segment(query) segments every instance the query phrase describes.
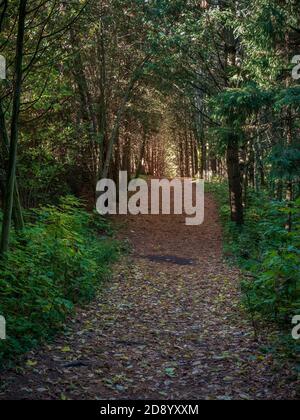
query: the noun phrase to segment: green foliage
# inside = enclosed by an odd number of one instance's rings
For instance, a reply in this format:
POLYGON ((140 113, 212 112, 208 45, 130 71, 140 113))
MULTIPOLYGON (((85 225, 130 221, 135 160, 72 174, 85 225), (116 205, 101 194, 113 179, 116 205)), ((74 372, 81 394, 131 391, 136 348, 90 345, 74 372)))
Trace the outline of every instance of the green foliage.
POLYGON ((221 213, 226 237, 225 252, 227 256, 235 259, 245 272, 245 279, 242 285, 245 306, 250 310, 252 314, 261 315, 266 319, 277 322, 285 329, 290 329, 292 316, 300 313, 300 199, 292 203, 270 201, 265 193, 250 192, 245 225, 242 230, 237 229, 235 225, 229 222, 229 208, 227 204, 227 186, 223 184, 214 184, 209 187, 215 194, 221 206, 221 213), (292 232, 285 228, 290 217, 292 221, 292 232))
POLYGON ((278 78, 282 73, 282 69, 286 64, 282 57, 278 52, 278 45, 284 46, 286 33, 289 25, 294 24, 294 18, 296 5, 291 2, 279 2, 276 0, 253 0, 250 7, 251 11, 249 9, 249 1, 244 1, 244 9, 242 13, 245 18, 241 20, 237 19, 232 23, 241 38, 241 42, 247 52, 245 55, 243 65, 243 72, 248 79, 257 81, 264 87, 278 84, 278 78))
POLYGON ((241 239, 241 249, 252 250, 250 255, 243 255, 241 260, 243 267, 254 275, 253 279, 244 282, 243 286, 249 303, 253 311, 261 313, 270 320, 274 320, 282 324, 286 323, 290 326, 291 317, 300 313, 300 273, 299 269, 300 255, 300 202, 286 205, 276 202, 266 202, 262 207, 262 201, 257 199, 252 202, 261 210, 254 216, 255 211, 249 211, 249 223, 241 239), (292 232, 287 231, 286 224, 291 214, 293 222, 292 232))
POLYGON ((29 349, 40 341, 45 340, 63 326, 67 316, 73 311, 75 304, 88 302, 94 296, 96 291, 109 274, 109 264, 115 260, 118 254, 118 245, 106 235, 107 223, 101 219, 91 216, 83 210, 79 201, 72 197, 63 198, 58 207, 48 206, 31 214, 32 224, 27 227, 23 237, 19 239, 14 237, 12 249, 0 266, 0 314, 6 318, 8 339, 0 342, 0 361, 21 353, 29 349))
POLYGON ((285 89, 281 90, 276 96, 276 101, 275 108, 277 111, 281 111, 284 107, 292 107, 296 110, 294 111, 299 111, 300 105, 300 86, 298 85, 285 89))
POLYGON ((18 172, 19 188, 24 208, 33 208, 50 202, 53 203, 58 203, 54 200, 69 193, 70 189, 66 181, 66 165, 56 160, 52 153, 40 147, 33 149, 27 147, 22 153, 19 161, 18 172))
POLYGON ((213 98, 211 103, 215 118, 229 123, 231 127, 239 127, 245 123, 248 116, 259 111, 262 107, 270 105, 272 102, 273 96, 271 91, 267 91, 260 89, 256 84, 252 83, 242 88, 228 89, 213 98))
POLYGON ((271 177, 275 180, 298 181, 300 178, 300 146, 296 144, 285 146, 280 144, 274 147, 270 156, 269 161, 272 166, 271 177))
POLYGON ((217 125, 217 127, 210 130, 213 138, 214 136, 218 144, 215 151, 224 155, 226 150, 226 146, 234 135, 238 139, 240 144, 246 144, 248 140, 247 133, 247 124, 253 116, 257 115, 261 110, 271 105, 274 99, 274 93, 270 90, 264 90, 254 83, 249 83, 243 87, 239 88, 225 90, 211 99, 210 104, 212 115, 217 125))

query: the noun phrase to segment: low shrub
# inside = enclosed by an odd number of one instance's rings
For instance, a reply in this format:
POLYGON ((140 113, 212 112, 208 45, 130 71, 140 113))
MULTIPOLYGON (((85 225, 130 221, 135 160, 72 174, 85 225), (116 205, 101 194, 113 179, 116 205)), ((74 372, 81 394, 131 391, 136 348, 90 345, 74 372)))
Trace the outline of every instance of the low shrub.
POLYGON ((86 212, 79 201, 73 197, 62 198, 58 207, 49 206, 30 213, 30 223, 21 238, 13 236, 10 253, 0 263, 0 314, 5 317, 7 325, 7 340, 0 342, 0 362, 13 357, 31 348, 41 341, 47 339, 63 326, 67 316, 73 311, 75 304, 82 304, 92 299, 102 282, 109 276, 111 263, 117 258, 119 251, 118 243, 111 238, 111 232, 107 223, 97 215, 91 215, 86 212))
POLYGON ((300 199, 292 203, 283 201, 279 202, 270 200, 265 193, 249 192, 248 204, 245 216, 245 226, 241 229, 236 227, 236 225, 230 222, 230 210, 228 204, 228 188, 226 184, 208 184, 207 189, 215 194, 220 206, 220 211, 224 229, 225 243, 225 255, 236 262, 244 270, 245 278, 242 283, 243 299, 246 308, 251 312, 252 316, 261 317, 266 320, 277 323, 287 337, 286 341, 290 347, 294 347, 295 343, 291 343, 292 316, 300 314, 300 199), (289 218, 292 222, 291 230, 286 228, 289 218))

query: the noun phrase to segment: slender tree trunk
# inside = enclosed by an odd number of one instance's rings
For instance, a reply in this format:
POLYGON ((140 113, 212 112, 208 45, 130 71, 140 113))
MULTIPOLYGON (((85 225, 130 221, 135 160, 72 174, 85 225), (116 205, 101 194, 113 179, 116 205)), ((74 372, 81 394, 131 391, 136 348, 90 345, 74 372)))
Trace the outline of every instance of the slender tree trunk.
POLYGON ((24 45, 25 25, 27 0, 20 0, 19 7, 18 32, 16 50, 15 80, 12 115, 11 128, 11 134, 8 169, 8 179, 6 193, 6 198, 2 229, 1 244, 1 255, 5 254, 9 248, 9 242, 13 207, 15 188, 16 169, 17 161, 17 153, 19 121, 20 105, 21 99, 22 79, 23 73, 22 69, 24 49, 24 45))
POLYGON ((200 169, 201 179, 206 179, 207 173, 207 150, 206 143, 204 137, 202 137, 201 142, 201 165, 200 169))
POLYGON ((141 173, 142 169, 143 160, 145 156, 145 152, 147 141, 147 134, 146 129, 144 129, 143 134, 142 144, 139 159, 135 178, 139 178, 139 177, 141 173))
POLYGON ((105 31, 103 19, 101 17, 100 26, 98 40, 98 58, 100 69, 100 87, 99 110, 99 114, 98 118, 99 122, 99 155, 100 157, 99 168, 103 168, 103 163, 105 159, 105 150, 107 146, 107 111, 106 88, 106 61, 105 38, 105 31))
POLYGON ((240 167, 239 156, 239 142, 237 137, 233 134, 228 142, 227 151, 227 165, 228 169, 229 189, 230 198, 231 216, 231 220, 241 226, 244 222, 243 209, 243 192, 242 187, 240 167))
POLYGON ((179 137, 180 145, 180 174, 181 178, 184 178, 185 174, 184 167, 185 167, 184 156, 184 149, 183 138, 180 132, 180 139, 179 137))
MULTIPOLYGON (((15 227, 18 231, 22 231, 24 228, 24 222, 21 203, 18 189, 17 180, 15 180, 14 202, 13 207, 13 216, 15 227)), ((0 137, 2 140, 3 156, 9 155, 9 139, 6 126, 5 117, 1 100, 0 101, 0 137)), ((6 190, 4 181, 1 188, 2 191, 2 195, 4 199, 4 203, 5 205, 6 190)))
POLYGON ((90 127, 91 136, 93 139, 97 132, 97 121, 95 113, 93 109, 93 104, 91 95, 89 89, 81 54, 80 50, 78 50, 78 42, 76 36, 75 29, 71 27, 70 34, 71 42, 73 47, 75 51, 74 66, 74 74, 79 93, 81 98, 82 104, 82 109, 84 120, 89 123, 90 127))
POLYGON ((94 110, 92 97, 90 92, 83 62, 81 52, 78 48, 78 43, 75 28, 70 28, 70 38, 73 49, 75 51, 74 60, 74 69, 73 73, 75 82, 76 83, 80 99, 82 119, 88 129, 89 147, 91 162, 91 182, 93 185, 93 190, 95 190, 99 169, 99 160, 97 146, 97 118, 94 110))
POLYGON ((213 177, 216 177, 217 175, 217 160, 215 156, 212 156, 210 160, 211 169, 213 177))
POLYGON ((184 150, 185 156, 185 176, 189 178, 191 175, 190 158, 190 147, 188 135, 188 130, 186 125, 185 132, 185 152, 184 150))
POLYGON ((125 131, 126 129, 125 138, 125 143, 123 149, 122 168, 122 169, 126 171, 128 175, 128 179, 131 179, 131 173, 132 175, 131 169, 132 171, 131 152, 131 138, 130 134, 127 130, 127 124, 125 124, 125 131))
POLYGON ((137 68, 132 77, 130 81, 126 92, 124 96, 117 115, 110 139, 108 144, 108 148, 106 157, 103 168, 102 175, 102 179, 107 178, 113 153, 113 149, 116 142, 120 127, 123 116, 128 102, 131 96, 133 90, 140 76, 141 71, 151 56, 147 56, 143 61, 137 68))
POLYGON ((121 105, 119 109, 113 129, 108 146, 108 148, 104 165, 102 173, 102 179, 104 179, 108 177, 111 160, 112 159, 114 146, 117 140, 120 127, 123 115, 125 111, 126 106, 128 102, 132 91, 134 87, 135 81, 131 81, 130 85, 124 97, 121 105))
POLYGON ((196 175, 198 171, 197 166, 198 168, 198 160, 196 147, 196 143, 193 135, 193 131, 191 129, 190 131, 190 147, 191 151, 192 167, 192 177, 194 178, 196 175))
MULTIPOLYGON (((231 213, 231 220, 235 222, 239 225, 243 225, 244 221, 243 194, 243 177, 240 165, 240 158, 239 154, 240 150, 239 139, 236 133, 232 132, 231 136, 228 140, 227 149, 227 165, 229 184, 229 189, 231 213)), ((227 57, 226 64, 232 67, 236 67, 237 49, 237 41, 234 33, 232 29, 225 29, 225 36, 226 43, 225 48, 225 56, 227 57)), ((231 130, 233 129, 234 120, 233 122, 229 116, 228 123, 231 130)), ((228 83, 228 87, 237 87, 232 83, 228 83)))
MULTIPOLYGON (((287 132, 287 147, 291 147, 293 143, 293 125, 292 120, 293 122, 292 110, 290 107, 287 112, 287 125, 288 123, 287 132)), ((290 207, 292 202, 294 197, 293 190, 293 180, 289 179, 287 183, 286 190, 286 199, 288 203, 290 207)), ((288 217, 287 226, 287 231, 292 232, 293 223, 293 219, 292 212, 290 212, 288 217)))

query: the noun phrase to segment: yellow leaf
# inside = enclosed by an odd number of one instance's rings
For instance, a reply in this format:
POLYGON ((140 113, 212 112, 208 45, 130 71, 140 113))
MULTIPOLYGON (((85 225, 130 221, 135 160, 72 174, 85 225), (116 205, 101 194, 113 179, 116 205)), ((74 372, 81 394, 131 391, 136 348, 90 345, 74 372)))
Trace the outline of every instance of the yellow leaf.
POLYGON ((26 364, 28 367, 33 367, 37 365, 37 361, 29 360, 28 360, 26 364))

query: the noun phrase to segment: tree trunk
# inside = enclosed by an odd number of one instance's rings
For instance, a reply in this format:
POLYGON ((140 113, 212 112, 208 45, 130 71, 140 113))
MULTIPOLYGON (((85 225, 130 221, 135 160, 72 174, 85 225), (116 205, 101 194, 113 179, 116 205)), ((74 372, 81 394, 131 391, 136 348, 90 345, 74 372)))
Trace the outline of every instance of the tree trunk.
POLYGON ((194 171, 196 176, 199 172, 199 166, 198 153, 198 149, 196 140, 194 140, 194 171))
MULTIPOLYGON (((15 225, 16 230, 21 231, 24 229, 24 222, 18 187, 16 179, 15 181, 14 201, 13 208, 13 217, 15 225)), ((0 101, 0 137, 2 141, 3 156, 8 156, 9 152, 9 139, 6 126, 5 117, 1 100, 0 101)), ((4 181, 1 188, 4 201, 3 205, 5 203, 6 189, 4 181)), ((5 164, 3 168, 6 172, 5 164)))
MULTIPOLYGON (((238 225, 243 225, 244 221, 243 192, 243 175, 240 167, 239 144, 239 138, 237 133, 232 132, 227 145, 227 164, 229 184, 229 190, 231 213, 231 220, 238 225)), ((236 61, 237 57, 237 44, 238 42, 232 28, 225 30, 225 48, 226 66, 236 67, 237 63, 236 61)), ((229 115, 228 122, 230 129, 233 129, 234 122, 229 115)), ((226 79, 227 87, 232 88, 237 86, 228 80, 226 79)))
POLYGON ((96 185, 99 169, 99 157, 98 159, 99 152, 97 149, 97 136, 98 132, 97 127, 97 118, 93 108, 93 100, 89 88, 81 53, 78 47, 78 40, 76 34, 75 28, 70 28, 70 38, 72 47, 75 52, 74 59, 74 68, 73 73, 80 99, 82 119, 88 128, 89 148, 91 160, 91 182, 93 185, 93 191, 96 185))
POLYGON ((3 218, 1 242, 1 255, 5 254, 9 248, 9 242, 13 207, 15 188, 16 169, 17 161, 17 154, 19 119, 21 96, 22 83, 23 69, 22 70, 24 47, 24 43, 25 25, 27 0, 20 0, 19 7, 18 30, 16 50, 15 80, 11 126, 11 135, 9 155, 8 174, 8 179, 6 191, 6 197, 5 208, 3 218))
POLYGON ((210 161, 211 169, 213 177, 216 177, 217 175, 217 160, 215 156, 214 156, 210 158, 210 161))
POLYGON ((107 146, 107 111, 106 88, 106 62, 105 39, 105 30, 104 25, 103 18, 101 18, 98 39, 98 60, 100 68, 100 86, 99 109, 99 113, 98 117, 99 123, 99 155, 100 157, 99 168, 102 168, 106 157, 105 154, 105 150, 107 146))
POLYGON ((190 178, 191 174, 190 157, 190 147, 188 135, 188 130, 186 126, 185 131, 185 151, 184 149, 185 157, 185 176, 189 178, 190 178))
POLYGON ((104 179, 108 177, 111 161, 113 154, 113 152, 114 146, 118 138, 118 135, 123 115, 125 111, 126 106, 128 102, 132 91, 134 87, 135 81, 132 80, 123 99, 122 103, 119 109, 113 129, 108 146, 108 148, 102 173, 102 179, 104 179))
POLYGON ((233 134, 231 138, 229 139, 227 149, 227 165, 228 169, 229 189, 230 198, 231 216, 231 220, 241 226, 244 222, 243 196, 241 175, 239 157, 239 142, 237 137, 233 134))
POLYGON ((206 179, 207 173, 207 150, 206 143, 204 137, 201 140, 201 165, 200 169, 201 179, 206 179))
POLYGON ((185 167, 184 158, 184 147, 182 134, 180 132, 180 139, 179 137, 180 145, 180 174, 181 178, 184 178, 185 174, 184 167, 185 167))
POLYGON ((108 144, 108 148, 102 172, 102 179, 107 178, 113 153, 113 149, 117 139, 120 127, 121 122, 128 102, 130 98, 132 92, 140 76, 140 73, 150 57, 148 55, 143 62, 138 66, 131 79, 129 83, 128 87, 118 111, 115 122, 110 139, 108 144))
POLYGON ((138 163, 136 174, 135 178, 139 178, 140 175, 142 170, 142 166, 143 160, 145 156, 145 152, 147 141, 147 133, 145 129, 144 128, 142 143, 141 150, 138 163))

